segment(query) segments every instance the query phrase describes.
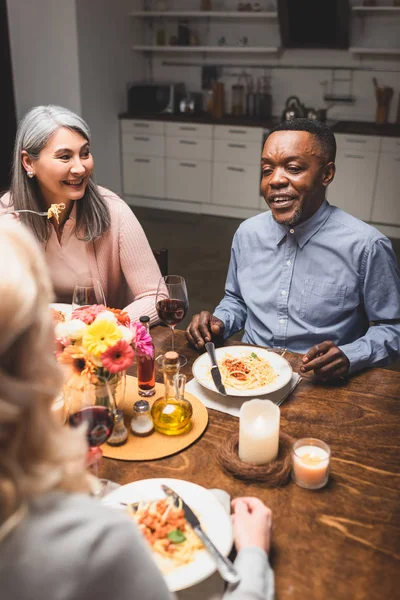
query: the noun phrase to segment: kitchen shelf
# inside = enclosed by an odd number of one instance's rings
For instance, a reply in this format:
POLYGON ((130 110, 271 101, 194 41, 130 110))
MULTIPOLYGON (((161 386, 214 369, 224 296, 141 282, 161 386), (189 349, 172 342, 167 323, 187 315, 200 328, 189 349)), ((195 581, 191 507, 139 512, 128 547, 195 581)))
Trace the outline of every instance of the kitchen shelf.
POLYGON ((400 55, 400 48, 378 48, 356 47, 349 47, 349 52, 353 54, 366 55, 400 55))
POLYGON ((212 11, 132 11, 129 16, 141 18, 188 18, 211 19, 215 18, 246 19, 257 19, 261 18, 268 19, 277 19, 278 13, 274 11, 212 11))
POLYGON ((389 13, 396 13, 400 14, 400 6, 354 6, 351 11, 358 15, 365 14, 389 13))
POLYGON ((279 52, 280 48, 278 47, 242 46, 176 46, 168 45, 164 46, 134 45, 131 50, 137 51, 167 53, 203 53, 207 52, 218 53, 230 53, 253 54, 257 53, 268 54, 274 54, 279 52))

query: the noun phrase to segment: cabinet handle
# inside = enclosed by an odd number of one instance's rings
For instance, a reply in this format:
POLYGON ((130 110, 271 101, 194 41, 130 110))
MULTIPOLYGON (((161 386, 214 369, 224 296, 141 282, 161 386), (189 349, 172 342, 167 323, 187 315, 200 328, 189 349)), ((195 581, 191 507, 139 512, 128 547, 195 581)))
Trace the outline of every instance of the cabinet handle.
POLYGON ((150 138, 149 137, 139 136, 134 136, 133 139, 137 141, 150 141, 150 138))
POLYGON ((134 128, 135 127, 144 128, 149 128, 149 124, 147 123, 133 123, 134 128))
POLYGON ((197 145, 197 142, 196 141, 188 140, 179 140, 180 145, 181 144, 190 145, 197 145))
POLYGON ((360 143, 364 144, 367 143, 367 140, 359 138, 360 139, 354 138, 346 138, 347 143, 348 142, 355 143, 360 143))
POLYGON ((240 148, 244 149, 247 148, 247 145, 243 144, 239 144, 232 143, 228 144, 228 147, 235 148, 240 148))
POLYGON ((228 166, 230 167, 227 167, 227 171, 228 170, 236 172, 245 172, 245 169, 244 168, 232 167, 228 166))
POLYGON ((180 126, 179 129, 185 131, 197 131, 198 128, 197 127, 189 126, 180 126))
POLYGON ((182 163, 181 161, 180 166, 187 167, 197 168, 196 167, 197 165, 193 163, 183 162, 182 163))
POLYGON ((351 154, 347 154, 346 152, 345 156, 346 158, 350 158, 363 159, 365 158, 365 155, 351 154))
POLYGON ((232 129, 231 130, 230 128, 229 133, 238 134, 246 134, 246 130, 232 129))
POLYGON ((144 158, 136 158, 135 157, 134 162, 141 163, 150 163, 150 159, 144 158))

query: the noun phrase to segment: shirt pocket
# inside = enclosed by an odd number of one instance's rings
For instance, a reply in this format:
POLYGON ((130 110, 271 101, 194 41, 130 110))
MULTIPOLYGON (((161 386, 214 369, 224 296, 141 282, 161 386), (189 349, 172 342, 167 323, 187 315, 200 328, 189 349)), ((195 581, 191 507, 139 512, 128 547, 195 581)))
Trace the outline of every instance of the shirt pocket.
POLYGON ((313 326, 320 327, 331 326, 339 322, 342 315, 347 290, 347 286, 334 284, 329 282, 319 281, 311 279, 305 279, 301 299, 299 315, 301 319, 313 326))

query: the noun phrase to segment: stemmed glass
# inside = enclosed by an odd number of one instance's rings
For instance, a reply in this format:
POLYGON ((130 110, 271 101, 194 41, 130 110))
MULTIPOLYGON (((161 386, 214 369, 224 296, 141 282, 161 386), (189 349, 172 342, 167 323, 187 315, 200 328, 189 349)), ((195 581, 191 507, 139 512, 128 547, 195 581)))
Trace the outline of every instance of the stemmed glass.
MULTIPOLYGON (((170 327, 171 331, 171 336, 172 350, 174 350, 174 327, 184 319, 187 313, 189 305, 186 283, 183 277, 176 275, 168 275, 161 278, 159 282, 156 299, 156 310, 161 321, 170 327)), ((187 363, 187 359, 183 355, 179 355, 181 367, 187 363)))
POLYGON ((88 278, 84 278, 84 279, 77 281, 74 288, 72 300, 72 311, 79 307, 86 307, 95 304, 106 304, 104 292, 100 282, 98 279, 88 278))
POLYGON ((97 455, 91 470, 96 477, 93 495, 102 497, 120 485, 106 479, 98 479, 97 477, 102 451, 99 447, 110 437, 113 431, 117 409, 109 381, 106 377, 96 376, 96 384, 86 381, 78 388, 70 387, 65 389, 68 419, 67 423, 72 427, 86 426, 86 434, 89 447, 88 459, 93 453, 93 449, 97 448, 97 455))

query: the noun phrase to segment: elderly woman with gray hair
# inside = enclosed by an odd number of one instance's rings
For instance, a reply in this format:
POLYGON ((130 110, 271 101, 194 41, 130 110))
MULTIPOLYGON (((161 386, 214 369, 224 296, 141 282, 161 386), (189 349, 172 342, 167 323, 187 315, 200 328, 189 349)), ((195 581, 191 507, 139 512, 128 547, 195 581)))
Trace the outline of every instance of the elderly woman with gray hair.
POLYGON ((0 200, 2 212, 23 209, 46 211, 54 204, 65 204, 65 209, 60 213, 59 220, 53 216, 51 220, 28 213, 20 213, 20 220, 28 225, 44 248, 46 258, 57 301, 71 303, 75 281, 90 278, 100 280, 108 305, 114 308, 125 308, 134 321, 144 314, 150 315, 151 322, 157 321, 155 302, 158 283, 161 276, 158 266, 143 230, 131 210, 123 200, 110 191, 97 185, 92 176, 94 164, 90 148, 90 132, 86 123, 78 116, 66 108, 50 105, 35 107, 26 114, 18 128, 14 152, 11 188, 0 200))
MULTIPOLYGON (((48 306, 53 296, 42 251, 26 227, 0 219, 0 256, 8 258, 0 262, 0 585, 0 597, 9 600, 109 600, 169 600, 171 596, 144 540, 132 519, 118 510, 108 508, 89 496, 89 485, 84 465, 87 448, 84 429, 63 427, 52 415, 51 405, 61 389, 62 376, 54 354, 54 331, 48 306)), ((271 512, 261 501, 254 498, 238 498, 233 501, 233 530, 238 554, 235 564, 242 578, 239 584, 228 589, 223 600, 270 600, 273 595, 273 575, 268 563, 271 529, 271 512)))

